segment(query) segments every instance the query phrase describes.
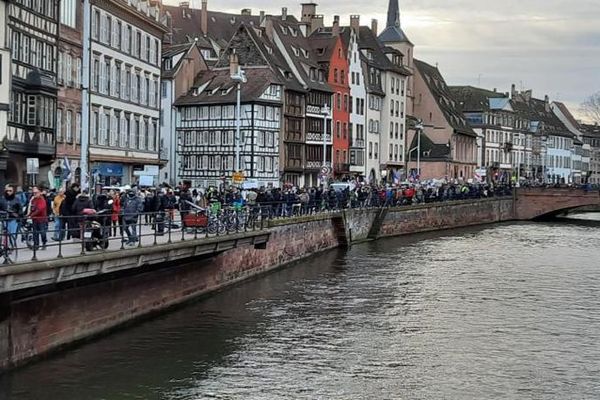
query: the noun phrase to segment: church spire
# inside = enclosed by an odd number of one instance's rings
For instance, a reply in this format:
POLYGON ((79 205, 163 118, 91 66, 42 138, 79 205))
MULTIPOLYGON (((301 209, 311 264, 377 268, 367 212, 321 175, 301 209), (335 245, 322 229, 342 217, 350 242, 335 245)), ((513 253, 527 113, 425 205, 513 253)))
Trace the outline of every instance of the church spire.
POLYGON ((387 18, 387 26, 385 27, 395 27, 400 28, 400 17, 399 0, 390 0, 389 2, 387 18))

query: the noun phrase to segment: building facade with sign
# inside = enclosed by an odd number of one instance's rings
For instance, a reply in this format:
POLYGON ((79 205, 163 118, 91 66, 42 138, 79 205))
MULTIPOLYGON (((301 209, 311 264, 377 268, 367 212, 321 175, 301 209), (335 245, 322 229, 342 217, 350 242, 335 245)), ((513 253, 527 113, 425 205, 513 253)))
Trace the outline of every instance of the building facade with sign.
POLYGON ((18 184, 48 184, 48 173, 55 154, 55 134, 57 89, 56 81, 59 4, 58 0, 9 1, 7 8, 6 38, 12 51, 10 69, 12 74, 9 115, 4 139, 5 147, 8 152, 2 155, 7 160, 4 171, 4 180, 18 184), (39 174, 26 174, 27 158, 37 158, 40 166, 39 174))
POLYGON ((81 83, 82 79, 82 51, 83 13, 82 2, 73 0, 62 0, 60 4, 60 14, 57 68, 57 83, 58 87, 56 123, 56 156, 51 169, 50 187, 59 187, 81 181, 80 152, 82 117, 81 111, 82 99, 81 83))
MULTIPOLYGON (((110 0, 105 1, 91 1, 90 108, 89 129, 89 157, 92 182, 97 185, 120 185, 137 183, 140 178, 133 173, 149 165, 160 165, 159 151, 161 50, 162 37, 167 28, 160 22, 158 3, 134 0, 127 1, 110 0)), ((155 176, 156 183, 159 177, 155 176)))

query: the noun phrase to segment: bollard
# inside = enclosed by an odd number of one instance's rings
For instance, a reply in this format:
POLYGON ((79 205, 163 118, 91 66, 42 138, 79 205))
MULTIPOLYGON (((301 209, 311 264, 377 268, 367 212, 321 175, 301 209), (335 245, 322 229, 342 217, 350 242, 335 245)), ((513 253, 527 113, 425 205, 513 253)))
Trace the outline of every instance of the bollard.
MULTIPOLYGON (((63 258, 62 251, 62 241, 63 239, 61 235, 60 237, 59 235, 58 248, 58 253, 57 258, 63 258)), ((61 232, 59 232, 59 234, 60 236, 61 232)))
POLYGON ((124 245, 125 244, 124 231, 125 230, 123 225, 124 223, 124 219, 125 218, 121 217, 119 219, 119 224, 121 239, 121 245, 120 249, 122 250, 125 248, 124 245))

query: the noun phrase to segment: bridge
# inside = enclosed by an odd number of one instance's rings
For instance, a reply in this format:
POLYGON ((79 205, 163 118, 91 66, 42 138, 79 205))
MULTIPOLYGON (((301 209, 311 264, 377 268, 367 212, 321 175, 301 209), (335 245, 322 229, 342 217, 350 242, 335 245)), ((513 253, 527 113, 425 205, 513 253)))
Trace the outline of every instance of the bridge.
POLYGON ((520 188, 515 190, 514 201, 514 220, 531 220, 547 218, 567 213, 572 210, 579 209, 583 207, 589 208, 600 207, 600 191, 596 190, 592 191, 587 191, 582 189, 570 188, 520 188))

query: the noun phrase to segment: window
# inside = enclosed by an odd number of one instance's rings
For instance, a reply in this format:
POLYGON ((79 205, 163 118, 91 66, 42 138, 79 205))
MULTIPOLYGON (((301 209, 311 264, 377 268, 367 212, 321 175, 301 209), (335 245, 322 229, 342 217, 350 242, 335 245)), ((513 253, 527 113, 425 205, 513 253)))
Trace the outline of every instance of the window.
POLYGON ((114 73, 113 80, 114 78, 113 87, 114 94, 116 97, 120 97, 122 83, 121 80, 122 71, 121 70, 121 65, 120 63, 116 63, 114 67, 114 73))
POLYGON ((98 129, 99 121, 98 123, 99 115, 98 111, 93 111, 90 126, 90 140, 91 144, 97 144, 98 142, 98 129))
POLYGON ((64 25, 74 28, 76 27, 76 0, 62 0, 60 3, 60 22, 64 25))
POLYGON ((341 72, 340 76, 341 84, 345 84, 345 70, 342 69, 341 72))
POLYGON ((77 113, 76 116, 75 135, 76 144, 81 142, 81 113, 77 113))
POLYGON ((334 69, 334 82, 337 83, 338 83, 338 69, 334 69))
POLYGON ((112 44, 114 48, 120 49, 121 47, 121 39, 122 25, 121 21, 118 21, 114 24, 113 29, 113 36, 112 40, 113 44, 112 44))
POLYGON ((151 51, 151 40, 149 36, 145 36, 145 54, 144 59, 151 63, 152 62, 154 57, 151 51))
POLYGON ((63 137, 62 126, 62 109, 57 109, 56 129, 57 142, 62 142, 63 137))
POLYGON ((140 58, 141 52, 142 37, 140 31, 136 31, 135 42, 134 55, 139 58, 140 58))
POLYGON ((340 121, 336 121, 336 137, 339 138, 341 137, 341 123, 340 121))
POLYGON ((100 17, 100 13, 98 10, 94 10, 94 13, 92 21, 92 38, 98 40, 100 37, 100 25, 101 25, 100 21, 101 21, 100 17))
POLYGON ((158 66, 160 63, 159 64, 160 55, 159 57, 160 52, 160 48, 159 41, 156 39, 155 38, 153 49, 155 50, 154 53, 154 59, 151 61, 155 62, 153 63, 158 66))
POLYGON ((72 112, 71 110, 67 110, 66 114, 65 123, 65 138, 66 142, 72 143, 73 139, 72 134, 72 112))

